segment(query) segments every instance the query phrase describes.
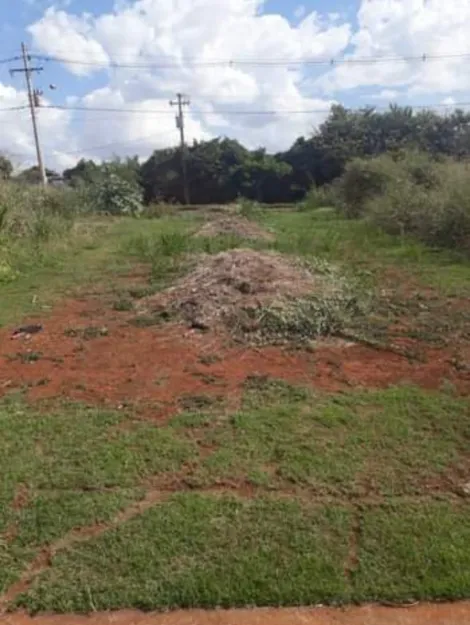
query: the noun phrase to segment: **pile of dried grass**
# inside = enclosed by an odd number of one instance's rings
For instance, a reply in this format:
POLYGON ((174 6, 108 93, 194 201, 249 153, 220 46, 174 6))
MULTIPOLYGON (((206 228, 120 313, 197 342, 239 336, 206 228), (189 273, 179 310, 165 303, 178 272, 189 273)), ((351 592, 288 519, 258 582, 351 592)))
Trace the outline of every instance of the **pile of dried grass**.
POLYGON ((243 217, 227 215, 208 222, 195 235, 199 237, 206 237, 227 236, 236 237, 241 239, 270 241, 274 240, 274 236, 270 233, 266 231, 257 224, 243 217))
POLYGON ((344 314, 351 309, 354 298, 344 288, 344 284, 323 273, 315 273, 278 254, 270 252, 260 252, 248 249, 237 249, 210 256, 203 256, 195 269, 166 291, 143 301, 146 311, 163 312, 184 320, 190 327, 202 330, 222 328, 229 331, 235 337, 253 342, 284 342, 294 340, 310 339, 322 335, 332 334, 341 325, 344 314))

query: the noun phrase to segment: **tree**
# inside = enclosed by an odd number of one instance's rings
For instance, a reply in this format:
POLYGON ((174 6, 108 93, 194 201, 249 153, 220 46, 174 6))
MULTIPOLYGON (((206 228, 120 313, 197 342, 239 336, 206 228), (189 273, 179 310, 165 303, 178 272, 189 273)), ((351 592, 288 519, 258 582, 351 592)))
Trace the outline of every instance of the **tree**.
POLYGON ((75 167, 64 170, 63 175, 64 180, 73 186, 77 186, 81 184, 92 184, 97 182, 100 177, 100 167, 92 160, 81 159, 75 167))
MULTIPOLYGON (((236 140, 221 138, 193 143, 187 150, 187 166, 192 202, 198 204, 231 202, 240 196, 267 203, 300 201, 313 185, 318 186, 330 183, 341 176, 349 162, 357 158, 369 158, 385 153, 392 153, 397 159, 404 150, 416 149, 430 153, 435 158, 443 154, 463 159, 470 156, 470 114, 457 110, 450 115, 443 116, 429 110, 416 112, 410 107, 391 106, 383 112, 370 107, 352 111, 340 105, 333 105, 326 119, 311 136, 298 138, 287 151, 272 156, 262 149, 248 150, 236 140)), ((92 182, 101 177, 105 167, 130 183, 138 182, 143 187, 145 202, 164 201, 184 202, 180 148, 156 150, 140 167, 137 157, 122 159, 117 158, 103 164, 82 160, 73 168, 65 171, 63 176, 73 184, 77 181, 92 182)))
MULTIPOLYGON (((20 172, 15 178, 19 182, 30 184, 40 184, 42 181, 42 179, 38 166, 33 166, 20 172)), ((55 180, 61 177, 56 171, 46 168, 45 172, 48 180, 55 180)))

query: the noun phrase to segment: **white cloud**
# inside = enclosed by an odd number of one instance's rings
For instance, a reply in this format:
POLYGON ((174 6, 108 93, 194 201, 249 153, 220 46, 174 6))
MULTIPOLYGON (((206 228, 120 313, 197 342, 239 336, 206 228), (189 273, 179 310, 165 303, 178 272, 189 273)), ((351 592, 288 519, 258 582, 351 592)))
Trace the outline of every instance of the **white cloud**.
MULTIPOLYGON (((27 167, 36 164, 36 154, 29 109, 27 107, 28 98, 26 92, 0 83, 0 153, 10 157, 16 167, 27 167), (6 110, 12 107, 24 107, 22 110, 6 110)), ((45 154, 55 150, 57 146, 65 146, 70 139, 69 132, 70 113, 66 111, 47 109, 38 109, 37 111, 42 148, 45 154)), ((54 167, 60 167, 63 163, 59 154, 53 161, 54 167)))
POLYGON ((455 98, 454 98, 450 96, 445 98, 441 101, 441 104, 448 106, 455 106, 456 103, 455 98))
POLYGON ((298 5, 294 11, 294 16, 298 19, 299 19, 303 18, 307 11, 306 7, 303 5, 298 5))
POLYGON ((367 99, 371 99, 381 101, 385 101, 390 102, 397 99, 400 94, 400 92, 396 90, 388 89, 384 89, 379 92, 375 94, 371 95, 365 96, 367 99))
MULTIPOLYGON (((359 27, 352 38, 353 50, 348 58, 357 59, 366 57, 428 56, 470 52, 469 40, 470 28, 470 3, 466 0, 362 0, 357 17, 359 27)), ((390 88, 406 86, 410 94, 435 93, 470 90, 470 74, 467 70, 468 58, 452 58, 439 60, 417 61, 406 63, 387 63, 367 65, 341 65, 319 79, 315 85, 328 93, 374 85, 390 88)))
POLYGON ((67 67, 74 73, 78 75, 86 75, 92 72, 94 68, 85 63, 109 63, 109 58, 102 46, 93 36, 94 25, 92 16, 85 14, 80 17, 69 15, 65 11, 50 7, 39 21, 29 27, 34 42, 39 44, 41 50, 52 56, 56 56, 59 42, 64 46, 65 54, 59 55, 84 63, 83 65, 76 63, 66 63, 67 67))

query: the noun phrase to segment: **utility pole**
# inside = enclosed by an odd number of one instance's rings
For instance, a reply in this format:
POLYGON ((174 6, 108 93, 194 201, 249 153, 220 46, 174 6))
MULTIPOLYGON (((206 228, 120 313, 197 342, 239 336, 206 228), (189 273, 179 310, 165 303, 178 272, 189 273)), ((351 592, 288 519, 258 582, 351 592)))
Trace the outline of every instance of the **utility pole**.
POLYGON ((190 196, 189 183, 187 173, 187 158, 184 128, 184 115, 183 106, 189 106, 190 100, 180 93, 178 93, 176 101, 170 101, 170 106, 178 106, 178 114, 176 117, 176 125, 180 132, 181 152, 182 167, 184 190, 185 205, 190 205, 190 196))
POLYGON ((47 186, 47 178, 44 165, 40 143, 36 113, 36 108, 39 104, 39 100, 40 92, 33 89, 32 76, 33 72, 39 72, 43 71, 43 66, 31 67, 29 63, 31 59, 27 52, 26 46, 23 42, 21 46, 24 68, 20 69, 14 69, 10 70, 10 74, 21 73, 25 73, 30 111, 37 157, 38 168, 43 186, 47 186))

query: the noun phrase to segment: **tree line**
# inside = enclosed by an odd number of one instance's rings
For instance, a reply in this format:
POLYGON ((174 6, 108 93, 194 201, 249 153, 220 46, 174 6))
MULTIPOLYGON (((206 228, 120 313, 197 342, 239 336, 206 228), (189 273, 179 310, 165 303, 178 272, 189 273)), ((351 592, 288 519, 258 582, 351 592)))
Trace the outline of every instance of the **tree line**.
MULTIPOLYGON (((249 150, 234 139, 218 138, 209 141, 195 142, 187 148, 186 157, 192 204, 227 203, 243 197, 263 203, 289 203, 301 200, 312 187, 328 184, 342 175, 348 162, 356 158, 368 158, 405 149, 414 149, 426 152, 433 157, 444 155, 461 160, 470 156, 470 114, 458 109, 446 116, 430 110, 415 111, 410 107, 390 106, 388 110, 378 111, 372 108, 351 110, 339 105, 334 105, 325 121, 308 137, 301 137, 286 151, 271 155, 264 149, 249 150)), ((176 148, 158 149, 142 164, 137 157, 121 159, 100 163, 83 159, 74 167, 64 170, 62 180, 70 186, 91 185, 111 173, 140 188, 146 202, 184 202, 180 149, 176 148)), ((17 179, 26 182, 35 182, 38 177, 37 167, 19 173, 17 179)), ((13 168, 6 157, 0 157, 0 177, 11 177, 13 168)), ((47 172, 51 178, 58 175, 54 172, 47 172)))

